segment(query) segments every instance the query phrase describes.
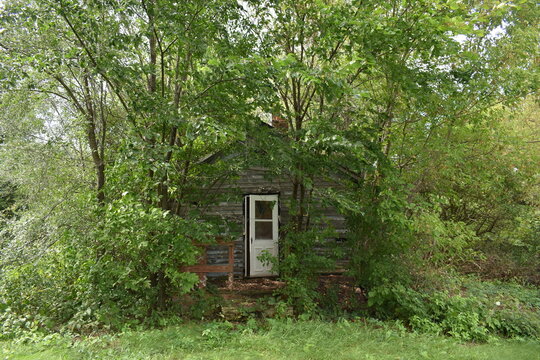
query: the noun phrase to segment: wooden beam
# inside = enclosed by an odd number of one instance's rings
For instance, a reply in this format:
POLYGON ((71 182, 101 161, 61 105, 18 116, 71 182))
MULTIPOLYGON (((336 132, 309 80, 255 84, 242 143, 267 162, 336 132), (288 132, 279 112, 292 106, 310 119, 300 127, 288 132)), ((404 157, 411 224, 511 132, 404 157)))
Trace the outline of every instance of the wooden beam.
POLYGON ((195 246, 204 247, 203 252, 197 265, 183 266, 181 271, 196 273, 200 279, 200 286, 204 287, 206 280, 206 274, 211 273, 228 273, 227 287, 231 289, 234 279, 234 252, 235 242, 224 242, 218 238, 216 244, 195 244, 195 246), (227 246, 228 250, 228 262, 226 265, 218 264, 208 264, 208 246, 227 246))

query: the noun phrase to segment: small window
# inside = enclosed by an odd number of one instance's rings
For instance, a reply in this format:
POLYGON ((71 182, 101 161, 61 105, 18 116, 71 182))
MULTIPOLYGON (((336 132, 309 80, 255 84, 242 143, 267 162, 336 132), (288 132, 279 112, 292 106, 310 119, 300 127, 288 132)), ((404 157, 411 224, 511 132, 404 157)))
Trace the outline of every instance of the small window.
POLYGON ((273 201, 255 201, 255 218, 258 219, 272 219, 272 217, 273 201))
POLYGON ((272 239, 273 237, 273 222, 261 221, 256 221, 255 224, 255 238, 260 240, 267 239, 272 239))

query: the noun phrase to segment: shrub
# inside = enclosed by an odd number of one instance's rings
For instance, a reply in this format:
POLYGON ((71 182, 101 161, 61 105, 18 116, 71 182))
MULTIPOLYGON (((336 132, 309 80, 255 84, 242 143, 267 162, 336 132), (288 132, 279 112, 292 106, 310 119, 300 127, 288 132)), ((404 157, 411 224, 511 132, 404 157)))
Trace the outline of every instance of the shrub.
POLYGON ((294 307, 296 313, 303 314, 313 314, 317 309, 317 299, 319 295, 317 290, 318 284, 318 278, 321 271, 333 269, 335 264, 334 258, 337 254, 330 251, 326 251, 319 252, 315 250, 324 248, 327 250, 330 245, 328 239, 335 235, 333 230, 328 228, 323 230, 315 228, 301 232, 288 232, 284 238, 280 240, 280 245, 283 250, 283 256, 279 260, 267 254, 263 255, 263 259, 273 264, 273 271, 277 272, 286 285, 282 288, 278 290, 276 295, 284 297, 289 305, 294 307))
POLYGON ((187 219, 171 215, 167 212, 138 202, 127 195, 103 208, 95 209, 97 219, 90 231, 83 232, 75 227, 62 229, 48 235, 57 237, 46 247, 40 250, 42 255, 27 263, 23 259, 3 266, 0 281, 0 317, 4 320, 3 333, 8 336, 22 330, 37 329, 45 331, 63 329, 75 332, 87 332, 100 328, 120 330, 138 324, 159 324, 162 318, 167 317, 178 308, 177 298, 191 290, 198 280, 196 274, 181 272, 181 266, 195 262, 198 252, 193 242, 208 242, 215 238, 214 227, 201 219, 187 219))
POLYGON ((540 310, 536 303, 540 298, 536 292, 536 300, 529 297, 518 297, 524 293, 530 295, 527 290, 523 288, 519 291, 515 284, 499 284, 495 292, 492 284, 484 285, 478 282, 463 281, 460 292, 452 293, 447 290, 417 290, 398 284, 384 284, 374 288, 368 293, 369 299, 368 304, 372 310, 372 314, 383 319, 399 319, 403 321, 414 331, 449 335, 465 341, 486 341, 490 336, 497 335, 515 338, 538 338, 540 333, 540 310), (508 295, 507 288, 514 290, 514 295, 508 295), (492 290, 487 292, 486 287, 492 290), (504 299, 502 302, 495 299, 504 299), (483 292, 477 289, 483 288, 483 292))

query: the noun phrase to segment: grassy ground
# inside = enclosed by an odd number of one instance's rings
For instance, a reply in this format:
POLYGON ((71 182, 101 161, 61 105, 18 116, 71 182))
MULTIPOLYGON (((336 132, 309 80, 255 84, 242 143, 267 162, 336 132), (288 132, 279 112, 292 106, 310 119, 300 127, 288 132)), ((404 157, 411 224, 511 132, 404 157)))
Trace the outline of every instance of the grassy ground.
POLYGON ((244 326, 237 328, 227 323, 196 324, 192 323, 158 330, 123 333, 117 336, 105 336, 83 339, 54 338, 30 344, 18 344, 14 342, 0 342, 0 359, 7 359, 174 359, 333 359, 446 359, 492 359, 533 360, 540 359, 540 343, 531 341, 494 340, 486 344, 461 343, 453 339, 409 333, 398 327, 378 326, 352 322, 329 323, 312 321, 306 322, 281 322, 275 321, 261 329, 255 326, 244 326))

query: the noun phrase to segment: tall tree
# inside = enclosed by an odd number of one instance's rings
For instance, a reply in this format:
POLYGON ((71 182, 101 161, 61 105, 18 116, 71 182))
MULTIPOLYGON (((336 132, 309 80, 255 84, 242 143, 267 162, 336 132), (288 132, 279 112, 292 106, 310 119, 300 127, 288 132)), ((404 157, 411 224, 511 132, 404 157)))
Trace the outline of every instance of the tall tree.
MULTIPOLYGON (((211 185, 221 173, 212 172, 200 159, 229 146, 245 136, 242 132, 244 121, 256 106, 258 66, 251 58, 250 50, 255 40, 241 6, 231 0, 174 2, 166 1, 59 1, 23 2, 14 0, 7 3, 1 17, 2 37, 0 41, 3 80, 2 89, 11 93, 36 92, 56 98, 62 105, 55 121, 68 120, 87 135, 81 156, 92 159, 95 176, 95 192, 102 217, 89 244, 95 248, 96 261, 116 267, 115 262, 130 266, 132 259, 144 253, 132 274, 139 279, 147 278, 156 294, 153 308, 164 308, 179 282, 183 287, 180 265, 193 260, 195 250, 190 242, 210 238, 210 232, 190 230, 193 239, 188 238, 189 208, 183 205, 203 200, 203 184, 211 185), (125 241, 123 249, 111 233, 122 222, 136 242, 125 241), (183 219, 172 219, 171 214, 182 215, 186 223, 183 231, 177 230, 183 219), (160 213, 165 220, 157 221, 160 213), (106 262, 111 256, 115 261, 106 262)), ((194 225, 204 228, 204 222, 192 220, 194 225)), ((147 282, 136 282, 142 289, 147 282)), ((66 139, 75 135, 65 133, 66 139)))

